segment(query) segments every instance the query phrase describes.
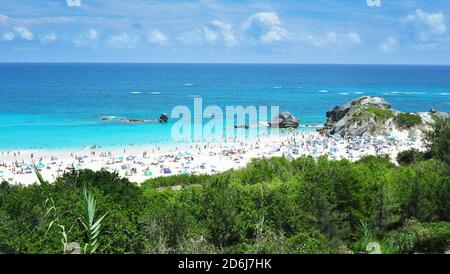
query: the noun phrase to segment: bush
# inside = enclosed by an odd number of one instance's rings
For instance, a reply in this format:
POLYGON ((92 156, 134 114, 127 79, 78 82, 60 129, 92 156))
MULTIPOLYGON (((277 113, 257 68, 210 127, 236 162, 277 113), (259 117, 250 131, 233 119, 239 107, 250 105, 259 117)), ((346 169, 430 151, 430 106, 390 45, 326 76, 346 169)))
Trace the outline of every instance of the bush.
POLYGON ((400 128, 407 129, 411 128, 417 125, 422 123, 422 119, 419 115, 407 113, 399 113, 394 119, 395 122, 400 128))
POLYGON ((140 186, 106 171, 96 172, 85 170, 68 173, 45 187, 38 185, 23 186, 0 183, 0 253, 62 253, 61 232, 56 225, 47 232, 51 219, 46 216, 48 195, 51 195, 58 212, 59 222, 65 226, 68 233, 68 241, 83 242, 85 235, 83 228, 78 220, 82 215, 80 198, 84 184, 95 196, 99 215, 109 212, 103 223, 97 253, 324 253, 349 252, 348 247, 352 247, 354 252, 367 252, 367 243, 381 240, 383 253, 440 252, 448 249, 450 210, 450 184, 447 164, 437 158, 401 166, 392 165, 387 157, 367 157, 357 162, 328 160, 325 156, 318 159, 307 157, 289 161, 283 158, 256 160, 246 168, 210 176, 178 176, 153 179, 140 186), (160 186, 190 185, 176 190, 160 186), (364 220, 364 230, 358 220, 364 220))
POLYGON ((433 129, 426 134, 426 142, 429 154, 434 158, 440 159, 450 165, 450 118, 442 118, 436 117, 433 129))
POLYGON ((448 167, 445 163, 433 159, 406 166, 402 166, 395 170, 394 177, 395 183, 394 194, 399 205, 401 214, 403 220, 414 218, 422 222, 441 220, 448 220, 450 207, 450 181, 447 175, 448 167))
POLYGON ((408 150, 400 152, 397 156, 397 162, 400 164, 410 164, 419 162, 424 160, 425 158, 425 153, 417 151, 418 150, 412 149, 410 150, 408 150))
POLYGON ((333 253, 332 249, 328 246, 326 237, 317 231, 304 231, 306 232, 301 232, 289 238, 286 243, 289 253, 298 254, 322 254, 333 253))
POLYGON ((450 248, 450 223, 446 222, 421 223, 413 219, 406 221, 404 226, 400 229, 387 233, 383 242, 383 248, 386 253, 442 253, 450 248))

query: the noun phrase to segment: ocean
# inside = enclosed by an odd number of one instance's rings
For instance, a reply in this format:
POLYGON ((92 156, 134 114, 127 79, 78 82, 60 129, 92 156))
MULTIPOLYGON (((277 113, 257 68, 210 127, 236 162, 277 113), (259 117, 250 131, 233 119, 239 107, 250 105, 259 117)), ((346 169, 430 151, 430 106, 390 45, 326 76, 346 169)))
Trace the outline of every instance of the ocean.
POLYGON ((380 96, 392 104, 393 108, 408 112, 425 111, 434 108, 440 111, 450 112, 450 66, 408 66, 360 65, 298 65, 252 64, 0 64, 0 149, 67 148, 96 145, 109 146, 140 144, 170 143, 173 119, 167 124, 127 124, 111 121, 102 121, 101 116, 113 116, 142 119, 158 118, 161 113, 171 113, 172 108, 179 105, 185 105, 192 108, 195 97, 202 97, 204 106, 216 105, 224 109, 228 106, 279 106, 280 111, 289 111, 300 119, 303 126, 320 124, 326 121, 325 112, 333 107, 365 95, 380 96))

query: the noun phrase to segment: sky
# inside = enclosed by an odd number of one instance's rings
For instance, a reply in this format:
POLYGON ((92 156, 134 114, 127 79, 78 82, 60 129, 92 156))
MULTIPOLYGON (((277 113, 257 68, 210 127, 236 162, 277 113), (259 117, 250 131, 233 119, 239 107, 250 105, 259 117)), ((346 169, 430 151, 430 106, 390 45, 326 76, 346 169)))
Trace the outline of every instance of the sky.
POLYGON ((450 0, 163 0, 0 0, 0 62, 95 62, 246 63, 407 64, 450 65, 450 0))

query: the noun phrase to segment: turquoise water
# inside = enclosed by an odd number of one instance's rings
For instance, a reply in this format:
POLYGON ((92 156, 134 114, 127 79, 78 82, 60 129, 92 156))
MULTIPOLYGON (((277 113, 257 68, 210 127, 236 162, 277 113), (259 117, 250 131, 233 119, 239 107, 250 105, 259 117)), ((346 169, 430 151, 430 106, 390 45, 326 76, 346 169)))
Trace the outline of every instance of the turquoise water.
POLYGON ((204 106, 217 105, 224 110, 227 105, 279 106, 281 111, 288 111, 299 117, 303 124, 319 124, 325 121, 325 113, 328 109, 362 95, 378 95, 392 103, 394 108, 404 111, 427 111, 432 107, 442 111, 450 112, 450 66, 312 65, 260 65, 202 64, 0 64, 0 149, 25 148, 63 148, 87 146, 95 144, 104 146, 130 144, 157 143, 172 143, 170 132, 174 120, 167 124, 123 124, 111 121, 101 121, 101 117, 107 115, 149 119, 158 117, 162 113, 170 113, 173 107, 181 104, 192 108, 194 97, 202 97, 204 106))

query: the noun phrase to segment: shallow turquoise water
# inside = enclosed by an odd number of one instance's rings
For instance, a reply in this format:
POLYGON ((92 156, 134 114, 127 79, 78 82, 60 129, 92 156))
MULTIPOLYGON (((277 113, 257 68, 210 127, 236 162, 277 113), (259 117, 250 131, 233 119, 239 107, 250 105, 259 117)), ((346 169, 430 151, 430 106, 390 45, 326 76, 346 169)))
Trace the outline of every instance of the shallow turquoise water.
POLYGON ((170 113, 176 105, 186 105, 192 109, 193 97, 203 97, 203 106, 216 105, 224 110, 227 105, 279 106, 281 111, 288 111, 300 118, 303 124, 316 124, 325 122, 325 112, 334 106, 364 95, 382 96, 397 109, 404 111, 427 111, 432 107, 442 111, 450 112, 450 66, 382 66, 360 65, 269 65, 171 64, 0 64, 0 149, 25 148, 51 148, 74 147, 93 145, 113 145, 172 142, 170 133, 173 120, 168 124, 125 124, 101 121, 101 116, 108 115, 136 118, 157 118, 162 113, 170 113))

